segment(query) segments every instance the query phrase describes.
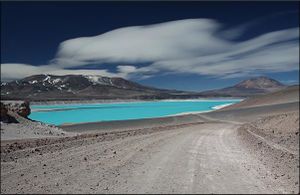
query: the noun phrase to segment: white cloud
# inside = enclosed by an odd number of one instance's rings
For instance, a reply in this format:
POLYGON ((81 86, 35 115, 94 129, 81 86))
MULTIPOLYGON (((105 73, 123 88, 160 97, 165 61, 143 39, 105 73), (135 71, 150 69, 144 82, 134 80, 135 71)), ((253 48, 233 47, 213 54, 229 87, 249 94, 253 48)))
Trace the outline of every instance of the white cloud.
POLYGON ((148 67, 149 70, 153 67, 154 70, 161 71, 165 71, 185 73, 190 73, 206 75, 219 76, 224 76, 229 74, 233 74, 237 75, 237 71, 242 76, 241 72, 249 74, 251 73, 264 72, 283 72, 295 70, 299 70, 299 44, 292 42, 285 43, 277 44, 271 46, 259 48, 255 48, 254 50, 245 50, 245 48, 232 52, 226 52, 222 54, 213 55, 202 57, 169 61, 156 62, 148 67))
POLYGON ((136 71, 136 67, 135 66, 125 65, 120 65, 122 66, 117 66, 118 71, 124 73, 134 73, 136 71))
POLYGON ((42 73, 55 74, 100 74, 106 76, 118 76, 128 78, 133 77, 148 78, 162 72, 165 74, 172 73, 187 73, 203 75, 208 75, 227 78, 255 74, 259 72, 281 72, 299 69, 299 28, 294 28, 277 31, 264 34, 246 41, 236 42, 231 39, 239 35, 248 28, 242 25, 242 29, 236 28, 224 30, 221 24, 214 20, 208 19, 188 19, 145 26, 136 26, 117 29, 97 36, 89 37, 81 37, 74 39, 67 40, 61 43, 55 57, 50 64, 38 67, 22 64, 1 64, 1 77, 8 79, 12 79, 21 78, 29 75, 42 73), (131 64, 129 65, 118 65, 115 72, 111 72, 107 69, 97 70, 88 70, 83 68, 79 70, 71 70, 67 69, 81 66, 89 64, 100 64, 107 63, 131 64), (147 63, 148 65, 136 67, 132 64, 147 63))
POLYGON ((42 74, 52 70, 52 67, 50 66, 43 66, 39 67, 26 64, 23 64, 11 63, 9 64, 1 64, 1 80, 7 80, 18 79, 29 76, 35 74, 42 74))
POLYGON ((6 81, 23 78, 29 76, 39 74, 43 74, 64 75, 70 74, 75 75, 100 75, 110 77, 122 77, 126 78, 127 74, 122 74, 112 73, 106 70, 93 70, 81 69, 75 70, 63 69, 56 66, 51 65, 39 66, 39 67, 26 64, 11 64, 7 63, 5 64, 1 64, 1 79, 2 81, 6 81))
POLYGON ((225 40, 223 40, 216 37, 212 34, 221 26, 216 21, 208 19, 190 19, 188 20, 181 20, 146 26, 138 26, 122 28, 111 31, 98 36, 72 39, 62 42, 59 47, 55 61, 55 63, 65 66, 71 66, 79 64, 110 62, 123 62, 136 63, 148 61, 149 62, 164 60, 177 59, 193 57, 196 55, 206 55, 220 51, 223 51, 230 44, 225 40))

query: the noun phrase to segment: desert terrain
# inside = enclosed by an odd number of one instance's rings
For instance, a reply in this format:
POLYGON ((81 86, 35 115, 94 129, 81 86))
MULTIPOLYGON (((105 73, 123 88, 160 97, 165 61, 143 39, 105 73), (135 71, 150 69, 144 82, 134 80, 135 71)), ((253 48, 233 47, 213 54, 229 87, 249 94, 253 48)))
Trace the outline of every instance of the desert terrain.
POLYGON ((7 128, 1 127, 1 134, 5 139, 1 139, 1 194, 12 193, 271 193, 299 193, 299 86, 286 88, 281 91, 248 99, 238 104, 208 113, 139 120, 114 122, 78 124, 62 126, 56 129, 57 134, 50 133, 30 137, 28 134, 24 140, 7 133, 7 128))

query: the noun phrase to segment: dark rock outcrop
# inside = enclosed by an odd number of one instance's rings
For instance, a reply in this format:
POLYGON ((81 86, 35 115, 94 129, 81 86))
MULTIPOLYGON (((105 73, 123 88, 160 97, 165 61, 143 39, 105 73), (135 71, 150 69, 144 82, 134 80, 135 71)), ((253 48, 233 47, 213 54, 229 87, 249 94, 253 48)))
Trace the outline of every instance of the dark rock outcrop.
POLYGON ((17 120, 13 117, 10 115, 9 115, 7 107, 3 104, 5 103, 0 102, 0 111, 1 109, 0 121, 6 123, 17 123, 17 120))
POLYGON ((14 109, 14 113, 15 112, 19 115, 25 118, 26 118, 30 115, 31 111, 30 109, 30 105, 28 101, 25 101, 21 103, 12 109, 14 109))
POLYGON ((8 122, 8 116, 9 118, 8 114, 8 110, 1 101, 0 103, 0 107, 1 113, 0 117, 1 115, 0 121, 7 122, 8 122))
POLYGON ((30 107, 30 105, 28 101, 4 101, 2 102, 1 103, 1 121, 7 123, 13 123, 17 122, 16 118, 14 117, 13 116, 17 114, 18 115, 27 119, 31 112, 30 107))

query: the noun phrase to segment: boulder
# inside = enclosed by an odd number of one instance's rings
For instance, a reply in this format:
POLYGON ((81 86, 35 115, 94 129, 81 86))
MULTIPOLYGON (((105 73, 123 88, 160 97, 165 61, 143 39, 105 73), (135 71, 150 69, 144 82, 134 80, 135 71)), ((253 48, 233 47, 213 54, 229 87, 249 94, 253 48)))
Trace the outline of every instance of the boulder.
POLYGON ((22 102, 18 107, 17 105, 17 111, 16 109, 17 114, 18 114, 23 117, 26 118, 30 115, 31 111, 30 109, 30 105, 28 101, 26 101, 22 102))
POLYGON ((0 117, 1 115, 0 121, 7 122, 8 120, 8 110, 7 109, 1 101, 0 103, 0 107, 1 113, 0 117))
POLYGON ((1 113, 0 117, 1 115, 0 121, 6 123, 17 123, 17 120, 13 117, 8 114, 8 109, 6 105, 4 103, 0 102, 0 111, 1 111, 0 115, 1 113))
POLYGON ((30 103, 27 101, 4 101, 2 102, 1 103, 1 121, 9 123, 10 122, 15 122, 15 120, 13 120, 15 115, 16 114, 27 119, 31 112, 30 107, 30 103))

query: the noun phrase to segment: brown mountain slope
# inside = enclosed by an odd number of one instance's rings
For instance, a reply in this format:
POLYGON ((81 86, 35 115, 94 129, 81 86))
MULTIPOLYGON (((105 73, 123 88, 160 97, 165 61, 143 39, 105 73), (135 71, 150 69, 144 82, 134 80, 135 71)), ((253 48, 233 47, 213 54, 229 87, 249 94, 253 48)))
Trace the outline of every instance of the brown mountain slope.
POLYGON ((277 104, 281 104, 293 102, 299 102, 299 85, 294 85, 296 86, 291 86, 281 90, 263 95, 262 95, 255 97, 249 98, 239 103, 224 108, 221 110, 226 110, 238 108, 254 107, 259 106, 277 104))
POLYGON ((267 77, 261 76, 260 77, 256 77, 249 79, 243 81, 231 87, 227 87, 222 89, 212 90, 201 92, 200 94, 204 96, 208 96, 215 97, 220 96, 227 97, 225 96, 234 97, 247 97, 254 96, 276 91, 285 88, 286 86, 279 82, 273 79, 267 77))

